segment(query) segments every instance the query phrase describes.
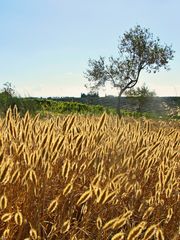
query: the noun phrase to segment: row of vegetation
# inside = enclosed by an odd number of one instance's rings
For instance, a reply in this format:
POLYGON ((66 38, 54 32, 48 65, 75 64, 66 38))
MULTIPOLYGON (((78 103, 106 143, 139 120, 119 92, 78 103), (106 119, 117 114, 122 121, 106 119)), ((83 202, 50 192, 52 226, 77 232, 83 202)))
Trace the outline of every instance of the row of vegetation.
POLYGON ((6 113, 8 108, 10 107, 13 109, 16 105, 18 110, 22 117, 27 111, 29 111, 31 115, 36 115, 34 114, 40 113, 41 116, 46 116, 52 114, 54 115, 59 114, 79 113, 82 114, 101 114, 104 112, 110 113, 114 113, 116 112, 112 109, 103 107, 104 106, 96 105, 96 106, 85 104, 74 102, 61 102, 54 100, 50 99, 36 98, 26 98, 18 97, 16 94, 14 89, 10 83, 6 83, 0 93, 0 115, 4 117, 6 113))
MULTIPOLYGON (((104 102, 99 104, 95 103, 99 95, 90 94, 81 96, 78 100, 69 98, 65 99, 66 101, 60 99, 48 98, 49 99, 41 98, 33 98, 29 97, 23 98, 18 96, 15 91, 14 87, 9 83, 5 83, 3 88, 0 92, 0 115, 1 117, 5 116, 7 110, 10 106, 13 110, 14 106, 16 106, 21 116, 23 116, 28 110, 31 115, 34 115, 38 113, 43 117, 60 114, 68 114, 72 113, 87 114, 91 115, 93 114, 97 115, 105 112, 109 114, 116 114, 116 109, 106 105, 108 104, 104 102), (76 101, 80 100, 84 100, 85 96, 86 96, 86 103, 76 102, 76 101)), ((126 116, 130 116, 139 117, 143 116, 153 118, 157 118, 161 117, 165 118, 169 118, 169 116, 154 112, 150 112, 142 111, 144 104, 151 98, 156 94, 149 90, 144 84, 141 88, 139 87, 135 89, 126 92, 126 96, 130 99, 136 96, 136 101, 138 98, 138 109, 135 111, 131 111, 127 109, 122 109, 122 114, 126 116)), ((178 118, 177 114, 172 117, 174 118, 178 118)), ((109 99, 109 105, 111 105, 111 99, 109 99)))

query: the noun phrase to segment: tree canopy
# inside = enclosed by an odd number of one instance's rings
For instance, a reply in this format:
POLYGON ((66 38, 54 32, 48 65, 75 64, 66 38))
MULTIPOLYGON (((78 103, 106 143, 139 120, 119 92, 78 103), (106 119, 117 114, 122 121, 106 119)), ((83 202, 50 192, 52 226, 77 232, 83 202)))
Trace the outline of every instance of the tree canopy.
POLYGON ((174 58, 174 52, 171 45, 169 46, 165 44, 161 45, 159 37, 155 38, 149 30, 138 25, 123 34, 122 38, 119 38, 118 49, 118 57, 114 57, 112 56, 108 58, 108 62, 102 55, 98 60, 89 59, 88 66, 89 67, 84 74, 88 81, 87 87, 96 92, 100 88, 105 86, 107 82, 110 82, 112 86, 118 90, 118 96, 117 111, 120 116, 120 100, 122 95, 125 91, 134 87, 137 83, 139 79, 141 71, 143 70, 149 73, 153 72, 154 73, 158 72, 163 66, 165 70, 169 70, 168 62, 174 58))

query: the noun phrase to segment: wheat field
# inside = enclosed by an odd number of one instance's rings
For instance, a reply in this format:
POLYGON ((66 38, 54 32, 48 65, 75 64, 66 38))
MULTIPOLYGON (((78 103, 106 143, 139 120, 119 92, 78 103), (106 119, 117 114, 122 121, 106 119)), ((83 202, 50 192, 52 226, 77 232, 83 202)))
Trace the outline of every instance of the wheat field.
POLYGON ((161 121, 127 118, 118 119, 117 117, 104 114, 100 117, 92 116, 69 115, 42 119, 37 116, 31 118, 28 112, 21 119, 16 107, 12 110, 8 110, 5 118, 0 120, 0 239, 33 240, 38 239, 84 240, 89 239, 96 240, 119 240, 123 239, 132 240, 138 239, 147 240, 180 240, 180 122, 161 121))

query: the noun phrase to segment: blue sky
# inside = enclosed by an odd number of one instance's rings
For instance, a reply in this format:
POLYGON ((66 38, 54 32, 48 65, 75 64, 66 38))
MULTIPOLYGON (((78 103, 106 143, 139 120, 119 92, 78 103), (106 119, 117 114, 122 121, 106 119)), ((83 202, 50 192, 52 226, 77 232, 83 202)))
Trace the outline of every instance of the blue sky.
MULTIPOLYGON (((115 0, 0 0, 0 89, 5 82, 11 82, 16 88, 17 92, 23 96, 80 96, 81 92, 88 92, 84 87, 86 80, 83 74, 87 68, 89 58, 97 59, 101 55, 106 57, 117 54, 117 47, 119 36, 132 27, 138 24, 149 29, 154 35, 160 37, 162 43, 172 44, 175 51, 176 51, 174 60, 170 62, 171 71, 167 72, 162 69, 158 74, 147 74, 143 73, 140 78, 139 85, 141 85, 145 82, 149 88, 155 90, 158 95, 165 96, 180 96, 180 38, 180 30, 179 26, 180 20, 180 13, 179 15, 180 4, 179 0, 115 0)), ((100 92, 101 95, 110 94, 115 94, 117 93, 108 87, 106 90, 100 92)))

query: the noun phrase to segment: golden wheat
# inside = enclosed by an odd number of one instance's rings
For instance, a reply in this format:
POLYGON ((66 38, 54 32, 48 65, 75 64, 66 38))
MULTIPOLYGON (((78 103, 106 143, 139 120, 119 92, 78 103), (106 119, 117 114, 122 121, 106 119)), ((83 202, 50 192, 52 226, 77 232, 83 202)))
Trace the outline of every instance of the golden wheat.
POLYGON ((180 217, 180 207, 179 203, 180 197, 180 152, 180 127, 179 122, 157 121, 143 119, 125 118, 120 119, 115 116, 109 116, 105 113, 101 116, 62 115, 41 120, 38 114, 33 119, 28 112, 22 118, 18 113, 16 106, 13 110, 8 109, 5 118, 0 120, 0 238, 13 239, 67 239, 76 240, 101 239, 105 240, 128 239, 142 239, 147 240, 152 238, 162 240, 180 239, 179 227, 180 217))

